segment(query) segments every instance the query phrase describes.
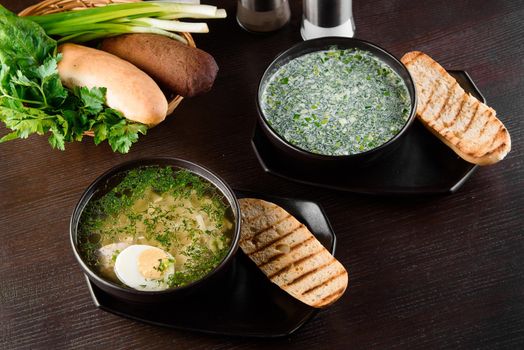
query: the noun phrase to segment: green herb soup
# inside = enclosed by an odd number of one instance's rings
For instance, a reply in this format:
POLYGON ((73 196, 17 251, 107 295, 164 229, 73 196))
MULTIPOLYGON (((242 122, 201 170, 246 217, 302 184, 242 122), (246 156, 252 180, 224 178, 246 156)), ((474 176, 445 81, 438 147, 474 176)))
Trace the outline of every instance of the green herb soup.
POLYGON ((149 166, 132 170, 125 173, 122 180, 108 192, 101 196, 97 195, 88 203, 81 216, 78 229, 79 250, 85 262, 103 277, 114 282, 120 283, 114 271, 115 263, 121 250, 132 245, 146 245, 162 249, 173 257, 165 261, 159 260, 158 272, 168 269, 166 264, 174 264, 173 273, 166 277, 167 288, 185 285, 206 275, 220 263, 229 250, 234 228, 234 217, 230 207, 216 187, 202 178, 186 170, 174 170, 170 167, 149 166))
POLYGON ((393 69, 370 52, 358 49, 332 49, 309 53, 291 60, 276 70, 263 88, 260 99, 262 110, 269 125, 285 140, 303 150, 322 155, 348 155, 360 153, 375 148, 393 138, 402 128, 408 120, 411 106, 409 93, 405 84, 401 78, 393 69))

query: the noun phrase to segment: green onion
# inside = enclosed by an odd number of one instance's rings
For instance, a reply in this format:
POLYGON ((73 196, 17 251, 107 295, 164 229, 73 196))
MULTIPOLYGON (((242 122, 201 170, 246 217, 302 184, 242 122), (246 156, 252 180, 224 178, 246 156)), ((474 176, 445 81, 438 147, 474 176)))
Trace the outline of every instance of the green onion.
POLYGON ((178 34, 166 31, 159 29, 147 27, 141 27, 135 26, 119 31, 115 28, 110 32, 103 30, 86 32, 82 31, 75 33, 73 33, 59 39, 58 42, 59 44, 67 42, 86 42, 113 36, 130 33, 145 33, 162 35, 180 41, 187 45, 187 40, 182 36, 178 34))
POLYGON ((151 18, 137 18, 139 19, 134 19, 129 22, 132 25, 136 25, 149 26, 169 31, 183 32, 200 33, 208 33, 209 31, 208 27, 206 23, 198 23, 184 22, 173 20, 162 20, 151 18))
POLYGON ((225 9, 217 9, 215 15, 216 16, 211 17, 203 15, 195 14, 191 14, 180 12, 181 13, 175 12, 171 14, 170 14, 159 16, 156 18, 163 19, 168 19, 166 20, 175 19, 186 18, 201 19, 210 18, 215 19, 226 18, 227 16, 225 9))
POLYGON ((187 18, 199 19, 208 18, 226 18, 226 11, 210 5, 201 5, 159 2, 152 1, 120 4, 115 4, 83 10, 27 17, 42 26, 48 35, 60 37, 59 42, 83 42, 128 33, 150 33, 162 35, 187 43, 185 39, 176 32, 205 33, 209 31, 207 24, 200 22, 183 22, 178 19, 187 18))

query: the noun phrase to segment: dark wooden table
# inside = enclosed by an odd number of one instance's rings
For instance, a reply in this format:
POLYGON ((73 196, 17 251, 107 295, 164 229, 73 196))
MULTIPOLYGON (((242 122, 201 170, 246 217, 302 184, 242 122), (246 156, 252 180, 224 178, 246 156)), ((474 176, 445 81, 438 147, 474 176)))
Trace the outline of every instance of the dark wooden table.
MULTIPOLYGON (((213 91, 201 97, 185 100, 172 116, 142 139, 126 156, 112 153, 107 145, 94 146, 91 139, 68 145, 65 152, 50 149, 44 136, 0 144, 0 348, 200 349, 257 348, 405 349, 410 348, 511 349, 524 348, 524 174, 523 170, 524 48, 524 2, 520 0, 491 1, 447 0, 402 1, 398 0, 353 1, 358 37, 377 43, 399 56, 412 48, 427 52, 449 69, 467 69, 511 133, 514 148, 505 160, 494 166, 479 169, 458 193, 452 195, 401 198, 357 195, 298 185, 263 172, 251 148, 250 139, 255 122, 255 94, 260 75, 276 54, 301 40, 299 34, 300 2, 292 1, 293 19, 285 29, 267 36, 251 35, 241 30, 235 22, 235 0, 218 2, 229 11, 228 20, 211 22, 211 34, 195 36, 198 45, 214 55, 221 69, 213 91), (125 160, 154 155, 180 156, 212 168, 234 187, 317 201, 324 206, 338 236, 337 258, 350 270, 350 287, 342 299, 288 338, 272 340, 225 337, 178 331, 139 323, 98 310, 91 300, 81 270, 71 252, 68 234, 70 214, 85 187, 101 173, 125 160)), ((16 12, 35 1, 30 0, 3 0, 3 5, 16 12)))

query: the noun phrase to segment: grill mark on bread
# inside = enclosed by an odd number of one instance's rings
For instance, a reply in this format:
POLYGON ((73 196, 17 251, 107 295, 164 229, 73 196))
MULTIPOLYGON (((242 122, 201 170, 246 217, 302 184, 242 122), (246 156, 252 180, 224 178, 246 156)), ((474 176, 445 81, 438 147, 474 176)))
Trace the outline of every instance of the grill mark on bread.
MULTIPOLYGON (((434 82, 431 84, 431 88, 430 93, 427 99, 427 101, 422 110, 420 113, 421 115, 424 114, 427 109, 430 105, 432 101, 432 99, 435 93, 438 89, 438 84, 434 82)), ((430 121, 434 119, 432 119, 427 120, 430 121)))
MULTIPOLYGON (((420 113, 422 115, 426 112, 429 106, 431 106, 431 102, 433 102, 433 98, 438 90, 440 86, 439 82, 437 81, 432 81, 430 87, 431 91, 424 106, 424 107, 420 113)), ((436 119, 437 114, 434 114, 434 117, 430 119, 430 118, 425 119, 429 122, 432 121, 436 119)))
MULTIPOLYGON (((480 102, 476 101, 475 102, 475 111, 472 115, 466 126, 462 132, 463 134, 467 132, 471 126, 471 125, 475 119, 477 114, 479 110, 480 104, 480 102)), ((462 140, 461 141, 462 143, 462 140)), ((459 143, 460 145, 460 142, 459 143)))
POLYGON ((252 236, 248 239, 252 240, 254 239, 261 234, 271 229, 275 229, 276 226, 286 220, 290 218, 291 216, 292 215, 288 214, 286 216, 278 220, 270 225, 270 226, 258 231, 252 236))
POLYGON ((313 292, 317 289, 325 285, 331 281, 345 274, 347 272, 343 270, 344 271, 341 271, 337 274, 327 279, 312 287, 311 287, 302 293, 304 296, 313 292))
MULTIPOLYGON (((478 112, 479 109, 478 107, 474 117, 478 114, 478 116, 475 121, 477 121, 483 116, 485 116, 485 120, 481 121, 483 122, 482 126, 475 128, 479 130, 478 134, 475 136, 479 139, 482 134, 481 130, 482 131, 490 121, 490 117, 488 114, 488 110, 485 110, 479 113, 478 112)), ((473 130, 475 129, 471 128, 472 122, 470 121, 466 130, 465 129, 465 133, 469 131, 469 130, 473 130)), ((482 105, 479 102, 479 107, 482 105)), ((473 117, 472 120, 474 119, 473 117)))
POLYGON ((328 302, 332 299, 343 293, 346 290, 344 289, 346 288, 342 287, 327 296, 321 299, 317 305, 322 303, 323 302, 328 302))
POLYGON ((456 80, 440 65, 430 57, 420 51, 413 51, 405 54, 401 59, 410 72, 416 86, 419 103, 417 110, 417 116, 422 122, 429 129, 460 156, 471 163, 482 165, 492 164, 504 158, 511 149, 511 140, 510 135, 496 115, 494 110, 465 91, 456 80))
POLYGON ((465 104, 468 99, 468 97, 465 93, 462 97, 459 108, 458 107, 457 111, 453 117, 447 124, 446 126, 450 126, 454 125, 458 115, 460 115, 465 104))
MULTIPOLYGON (((261 230, 259 230, 255 232, 251 231, 252 235, 251 236, 245 235, 247 236, 242 236, 240 240, 239 241, 240 243, 243 242, 255 239, 258 236, 263 233, 275 228, 278 225, 290 217, 290 215, 286 215, 286 216, 281 219, 280 219, 273 223, 269 226, 261 230)), ((254 219, 252 220, 257 220, 265 214, 261 214, 263 215, 259 215, 254 219)), ((253 229, 252 227, 251 230, 253 229)))
MULTIPOLYGON (((493 149, 492 148, 497 141, 499 140, 499 136, 500 134, 505 132, 505 128, 501 125, 499 125, 497 132, 496 132, 494 137, 490 145, 489 149, 493 149)), ((501 144, 504 145, 504 142, 501 144)))
POLYGON ((249 253, 250 256, 260 251, 265 249, 274 244, 277 243, 282 240, 289 236, 298 230, 306 226, 302 225, 304 224, 300 224, 298 227, 288 232, 281 236, 280 236, 273 240, 268 242, 262 246, 257 248, 255 251, 249 253))
POLYGON ((262 268, 282 256, 288 254, 304 245, 309 242, 316 239, 312 236, 310 237, 309 237, 305 240, 296 244, 295 245, 290 247, 290 251, 287 253, 283 253, 277 254, 273 256, 263 263, 257 266, 260 268, 262 268))
POLYGON ((505 141, 501 141, 500 139, 503 138, 506 131, 505 127, 503 125, 499 125, 499 129, 498 130, 495 134, 489 148, 489 151, 487 151, 481 156, 489 156, 503 149, 507 146, 505 141), (494 145, 498 142, 502 142, 499 145, 494 148, 493 149, 494 145))
POLYGON ((283 273, 287 271, 292 267, 294 266, 298 266, 304 262, 323 252, 324 252, 324 248, 321 248, 321 249, 317 251, 290 263, 284 266, 280 269, 273 273, 269 275, 268 274, 268 278, 273 279, 277 277, 283 273))
POLYGON ((325 307, 340 298, 347 287, 348 281, 347 273, 344 268, 315 237, 308 228, 293 217, 279 224, 275 223, 279 218, 289 215, 287 211, 271 203, 256 199, 239 199, 243 220, 241 231, 242 243, 240 247, 268 278, 290 295, 308 305, 315 307, 325 307), (258 236, 258 241, 253 240, 252 235, 261 228, 269 225, 269 222, 274 229, 265 228, 266 233, 258 236), (309 294, 304 296, 303 291, 315 288, 320 283, 320 287, 309 294), (249 220, 249 216, 257 218, 256 222, 249 220), (266 217, 259 217, 261 212, 266 217), (252 248, 255 252, 249 253, 252 248))
MULTIPOLYGON (((256 221, 262 217, 266 215, 266 210, 262 210, 261 213, 259 213, 253 217, 243 217, 242 215, 242 220, 249 221, 256 221)), ((248 237, 244 236, 243 235, 239 241, 240 242, 244 241, 247 239, 251 239, 248 237)), ((277 206, 272 203, 270 208, 274 210, 274 209, 278 208, 277 206)))
POLYGON ((331 266, 336 260, 334 258, 323 264, 316 267, 310 271, 307 272, 297 277, 291 281, 283 285, 286 286, 290 286, 299 282, 311 275, 316 273, 327 267, 331 266))
POLYGON ((506 142, 502 142, 498 147, 489 151, 484 154, 486 155, 490 155, 499 151, 505 147, 506 147, 506 142))
MULTIPOLYGON (((456 85, 458 85, 459 84, 455 81, 451 86, 449 89, 449 91, 442 105, 439 110, 436 114, 436 116, 440 115, 450 99, 454 92, 454 89, 456 85)), ((434 117, 433 119, 435 119, 434 117)))
MULTIPOLYGON (((262 217, 262 216, 266 215, 265 210, 262 211, 262 212, 257 215, 253 217, 244 217, 243 219, 249 220, 251 221, 255 221, 262 217)), ((273 205, 272 204, 271 209, 279 208, 275 205, 273 205)))
POLYGON ((487 117, 485 122, 481 128, 480 129, 479 136, 482 136, 486 130, 491 120, 491 115, 487 115, 489 116, 487 117))

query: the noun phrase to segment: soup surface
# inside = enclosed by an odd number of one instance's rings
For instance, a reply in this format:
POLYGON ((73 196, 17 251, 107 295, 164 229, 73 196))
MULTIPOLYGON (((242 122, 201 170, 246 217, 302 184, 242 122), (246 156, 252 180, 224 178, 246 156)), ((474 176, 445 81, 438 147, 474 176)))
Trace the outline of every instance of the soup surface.
POLYGON ((233 215, 231 209, 215 186, 198 176, 186 170, 174 170, 170 167, 151 166, 128 171, 121 182, 101 197, 93 199, 88 203, 81 216, 78 231, 79 249, 84 261, 104 278, 120 283, 115 274, 115 262, 121 250, 133 245, 144 245, 160 248, 173 258, 159 261, 159 267, 152 267, 160 272, 167 270, 166 264, 174 264, 174 272, 165 277, 166 288, 180 286, 199 279, 207 274, 219 264, 228 252, 233 232, 233 215))
POLYGON ((263 88, 260 98, 261 107, 266 119, 271 127, 288 142, 302 149, 313 153, 327 155, 347 155, 359 153, 372 149, 386 142, 395 136, 405 124, 410 115, 410 97, 406 86, 401 78, 393 69, 370 52, 358 49, 334 49, 312 52, 291 60, 276 70, 263 88))

